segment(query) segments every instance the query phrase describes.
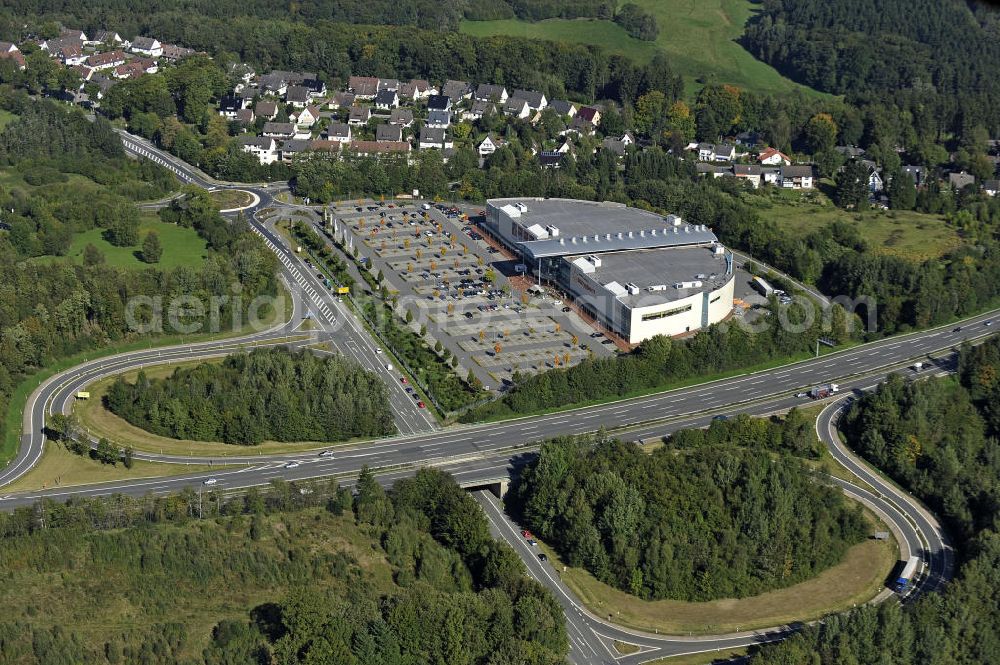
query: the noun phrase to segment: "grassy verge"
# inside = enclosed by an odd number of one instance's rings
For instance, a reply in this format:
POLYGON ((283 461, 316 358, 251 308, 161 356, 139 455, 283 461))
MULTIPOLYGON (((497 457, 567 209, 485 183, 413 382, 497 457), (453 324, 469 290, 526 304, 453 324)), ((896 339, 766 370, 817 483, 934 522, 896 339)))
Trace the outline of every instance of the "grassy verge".
MULTIPOLYGON (((793 586, 742 599, 723 599, 707 602, 688 602, 672 600, 646 601, 602 583, 585 570, 567 567, 560 577, 587 608, 597 616, 632 629, 670 634, 716 634, 770 627, 796 621, 807 621, 866 602, 881 591, 884 581, 898 560, 898 549, 895 541, 878 541, 869 539, 849 549, 841 563, 828 569, 812 579, 793 586)), ((547 553, 557 571, 563 570, 563 565, 554 551, 542 542, 538 545, 547 553)), ((866 517, 877 529, 885 529, 875 516, 866 511, 866 517)))
POLYGON ((36 262, 53 262, 67 258, 76 263, 82 263, 84 250, 88 244, 94 245, 104 256, 107 264, 118 267, 138 269, 154 267, 163 270, 183 266, 200 267, 207 256, 207 244, 194 229, 160 221, 155 215, 144 215, 139 228, 140 246, 130 247, 117 247, 106 241, 103 236, 104 230, 98 228, 75 234, 65 257, 47 256, 31 259, 36 262), (151 231, 155 231, 160 239, 163 251, 160 261, 152 265, 144 263, 141 259, 141 241, 151 231))
MULTIPOLYGON (((267 441, 255 446, 244 446, 215 442, 175 439, 155 434, 133 425, 105 408, 101 400, 116 377, 107 377, 88 385, 91 399, 75 403, 74 409, 84 429, 95 437, 103 437, 120 447, 131 445, 135 450, 159 454, 216 457, 265 455, 300 452, 357 442, 359 439, 333 443, 325 442, 281 442, 267 441)), ((167 364, 146 368, 145 372, 150 379, 163 378, 173 373, 178 367, 190 367, 205 362, 221 362, 222 358, 167 364)), ((128 381, 134 381, 138 373, 138 369, 120 374, 128 381)))
MULTIPOLYGON (((5 465, 14 457, 19 447, 22 433, 22 420, 24 407, 30 394, 46 379, 74 366, 93 359, 134 351, 158 347, 226 339, 246 335, 250 331, 229 331, 221 334, 214 334, 154 337, 111 345, 103 348, 78 353, 59 360, 38 371, 18 384, 12 393, 4 419, 5 428, 0 453, 0 465, 5 465)), ((288 319, 291 313, 291 296, 279 281, 279 288, 284 309, 271 311, 263 321, 266 327, 288 319)))
POLYGON ((138 461, 134 461, 131 469, 126 468, 124 464, 109 465, 70 452, 63 445, 50 443, 46 445, 43 455, 38 463, 25 475, 3 488, 4 492, 22 492, 57 487, 63 487, 181 475, 225 468, 219 465, 183 465, 138 461))
POLYGON ((485 21, 462 21, 460 25, 461 32, 477 37, 504 35, 515 37, 592 45, 602 47, 610 53, 619 54, 640 62, 647 62, 651 60, 657 48, 653 42, 643 41, 630 36, 622 27, 609 20, 583 19, 551 19, 535 22, 517 19, 508 19, 485 21))
POLYGON ((208 193, 212 199, 219 207, 222 210, 244 207, 250 204, 253 199, 249 192, 237 190, 224 189, 226 190, 218 190, 208 193))
POLYGON ((714 650, 703 653, 692 654, 681 656, 669 657, 647 662, 645 665, 710 665, 714 663, 727 663, 732 660, 748 655, 748 648, 740 648, 738 649, 730 649, 714 650))

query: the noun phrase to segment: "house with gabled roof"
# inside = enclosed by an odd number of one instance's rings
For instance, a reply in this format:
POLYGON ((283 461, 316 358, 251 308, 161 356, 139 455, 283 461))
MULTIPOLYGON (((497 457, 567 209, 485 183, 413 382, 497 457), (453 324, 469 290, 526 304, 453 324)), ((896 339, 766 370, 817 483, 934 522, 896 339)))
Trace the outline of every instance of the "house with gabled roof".
POLYGON ((378 92, 379 84, 379 79, 375 77, 349 76, 348 87, 349 91, 355 94, 356 98, 367 99, 373 99, 378 92))
POLYGON ((548 106, 559 115, 563 117, 569 117, 571 118, 575 116, 577 112, 577 106, 569 101, 563 100, 553 100, 548 106))
POLYGON ((157 58, 163 55, 163 48, 160 42, 154 38, 142 36, 138 36, 133 40, 130 48, 131 52, 154 58, 157 58))
POLYGON ((453 148, 453 143, 447 135, 445 128, 433 128, 424 126, 420 131, 418 149, 438 149, 443 150, 453 148))
POLYGON ((327 140, 342 143, 350 143, 352 140, 352 131, 349 125, 345 123, 330 123, 324 131, 324 136, 327 140))
POLYGON ((525 119, 531 116, 531 107, 527 101, 518 97, 510 97, 504 105, 503 110, 504 114, 510 117, 521 119, 525 119))
POLYGON ((425 123, 426 127, 443 128, 451 127, 451 112, 437 109, 433 109, 428 112, 428 116, 425 123))
POLYGON ((371 107, 366 105, 352 106, 349 112, 348 123, 349 125, 358 126, 367 124, 371 117, 371 107))
POLYGON ((504 145, 505 141, 488 134, 481 143, 477 147, 477 151, 480 156, 484 158, 492 154, 497 150, 504 145))
POLYGON ((777 166, 783 165, 786 166, 791 164, 791 160, 787 155, 776 149, 771 147, 767 147, 759 153, 757 161, 760 165, 777 166))
POLYGON ((289 85, 286 90, 285 97, 285 102, 296 108, 303 108, 311 102, 311 97, 307 88, 300 85, 289 85))
POLYGON ((600 126, 601 112, 597 107, 586 106, 581 108, 580 108, 574 118, 574 121, 578 119, 589 123, 595 127, 600 126))
POLYGON ((441 88, 440 93, 454 100, 460 100, 470 98, 472 94, 472 86, 467 81, 447 80, 441 88))
POLYGON ((394 90, 381 90, 376 95, 374 101, 374 107, 385 110, 389 110, 399 106, 400 101, 398 93, 394 90))
POLYGON ((275 140, 269 137, 245 136, 236 140, 244 152, 254 155, 258 159, 261 164, 270 164, 276 162, 279 157, 275 140))
POLYGON ((509 97, 508 93, 505 87, 496 85, 486 84, 480 84, 476 89, 474 96, 476 100, 485 101, 491 101, 502 104, 506 103, 509 97))
POLYGON ((19 69, 23 70, 26 66, 25 58, 17 46, 11 42, 0 41, 0 59, 9 59, 14 61, 19 69))
POLYGON ((397 142, 402 141, 402 129, 399 125, 385 124, 380 124, 376 126, 376 131, 375 135, 376 141, 383 142, 397 142))
POLYGON ((266 100, 259 100, 254 107, 254 112, 257 117, 261 117, 269 121, 274 119, 278 113, 277 102, 266 100))
POLYGON ((389 123, 403 127, 411 127, 414 121, 413 111, 410 109, 397 108, 392 110, 389 117, 389 123))
POLYGON ((519 98, 525 100, 531 109, 537 111, 543 110, 548 104, 548 102, 544 94, 540 92, 531 90, 525 90, 517 89, 511 95, 511 97, 519 98))

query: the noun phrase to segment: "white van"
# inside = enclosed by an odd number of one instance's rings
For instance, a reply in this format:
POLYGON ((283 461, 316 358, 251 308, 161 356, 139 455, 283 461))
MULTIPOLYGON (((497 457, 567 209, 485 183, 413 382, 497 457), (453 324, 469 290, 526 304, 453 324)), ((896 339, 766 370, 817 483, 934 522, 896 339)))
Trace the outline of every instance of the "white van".
POLYGON ((429 211, 431 208, 430 204, 426 203, 422 204, 422 209, 426 211, 429 211))
POLYGON ((390 363, 386 363, 385 365, 385 369, 389 371, 391 371, 394 369, 392 364, 390 363))

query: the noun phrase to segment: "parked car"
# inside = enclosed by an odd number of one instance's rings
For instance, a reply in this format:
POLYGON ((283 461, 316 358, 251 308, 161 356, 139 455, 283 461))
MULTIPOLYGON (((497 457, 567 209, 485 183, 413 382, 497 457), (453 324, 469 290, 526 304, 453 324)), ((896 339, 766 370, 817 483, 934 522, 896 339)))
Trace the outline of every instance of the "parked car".
POLYGON ((417 404, 418 407, 422 409, 426 408, 425 405, 426 404, 422 401, 418 401, 417 404))

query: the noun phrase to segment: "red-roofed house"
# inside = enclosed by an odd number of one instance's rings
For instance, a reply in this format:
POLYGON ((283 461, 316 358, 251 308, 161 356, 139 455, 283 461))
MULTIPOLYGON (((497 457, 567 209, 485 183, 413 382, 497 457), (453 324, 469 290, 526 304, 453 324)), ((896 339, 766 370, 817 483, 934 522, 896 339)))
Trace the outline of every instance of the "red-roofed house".
POLYGON ((771 147, 767 147, 758 155, 758 162, 762 165, 790 165, 791 161, 789 157, 783 153, 771 147))
POLYGON ((18 68, 23 70, 25 67, 25 58, 16 45, 10 42, 0 41, 0 59, 11 59, 17 64, 18 68))
POLYGON ((120 65, 125 64, 126 60, 125 54, 120 50, 115 50, 109 52, 94 54, 87 59, 86 64, 94 69, 99 70, 107 69, 116 67, 120 65))

